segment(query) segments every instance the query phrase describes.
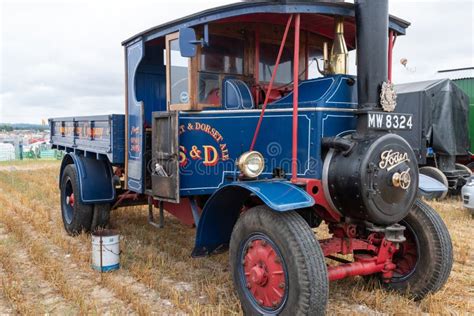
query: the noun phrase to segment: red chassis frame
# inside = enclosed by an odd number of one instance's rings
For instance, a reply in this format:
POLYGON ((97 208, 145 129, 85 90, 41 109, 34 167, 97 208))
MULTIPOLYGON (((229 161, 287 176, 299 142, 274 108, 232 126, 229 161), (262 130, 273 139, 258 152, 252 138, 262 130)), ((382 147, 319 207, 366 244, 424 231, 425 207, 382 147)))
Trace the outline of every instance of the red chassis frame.
POLYGON ((325 257, 344 263, 336 266, 328 266, 328 276, 330 281, 341 279, 351 276, 362 275, 368 275, 378 273, 382 273, 382 279, 388 281, 393 277, 393 272, 397 267, 392 261, 393 255, 398 251, 398 245, 386 239, 383 233, 374 232, 363 238, 361 238, 357 230, 357 225, 341 222, 341 216, 331 208, 324 195, 321 181, 313 179, 297 179, 305 185, 308 193, 315 199, 316 203, 314 210, 329 226, 329 232, 334 236, 320 241, 320 245, 325 257), (332 256, 336 254, 344 255, 353 254, 354 261, 350 262, 344 259, 332 256))

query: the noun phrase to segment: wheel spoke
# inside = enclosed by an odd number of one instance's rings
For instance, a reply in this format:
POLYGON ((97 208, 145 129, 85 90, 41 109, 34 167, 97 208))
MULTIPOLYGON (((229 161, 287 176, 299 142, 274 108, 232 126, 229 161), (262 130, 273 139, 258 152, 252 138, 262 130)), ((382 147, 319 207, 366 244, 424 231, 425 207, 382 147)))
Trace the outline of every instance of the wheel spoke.
POLYGON ((272 287, 273 292, 277 295, 280 299, 283 298, 284 294, 284 291, 282 289, 278 289, 274 287, 272 287))

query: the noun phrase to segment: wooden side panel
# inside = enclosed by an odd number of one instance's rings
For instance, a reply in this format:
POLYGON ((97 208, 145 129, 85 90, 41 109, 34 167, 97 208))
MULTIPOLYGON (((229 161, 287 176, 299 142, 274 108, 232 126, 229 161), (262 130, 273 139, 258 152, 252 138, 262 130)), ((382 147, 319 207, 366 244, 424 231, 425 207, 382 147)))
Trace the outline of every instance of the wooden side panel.
POLYGON ((126 144, 126 170, 127 176, 126 181, 128 189, 138 193, 144 193, 144 107, 143 102, 137 101, 135 89, 135 76, 139 65, 144 55, 144 42, 140 40, 126 47, 126 62, 127 86, 126 127, 127 125, 126 133, 127 137, 126 144))

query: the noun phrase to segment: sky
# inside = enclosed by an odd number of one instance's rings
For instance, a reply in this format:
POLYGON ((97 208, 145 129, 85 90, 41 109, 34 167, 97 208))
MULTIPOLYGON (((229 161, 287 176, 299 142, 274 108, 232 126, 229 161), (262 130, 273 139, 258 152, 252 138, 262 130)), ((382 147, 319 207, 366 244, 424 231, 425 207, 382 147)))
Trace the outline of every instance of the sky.
MULTIPOLYGON (((41 123, 42 119, 51 117, 124 113, 124 67, 122 41, 143 30, 204 9, 235 2, 226 0, 172 0, 135 0, 131 1, 81 0, 0 0, 0 123, 41 123)), ((394 51, 393 82, 400 83, 433 79, 438 70, 474 66, 474 0, 452 0, 448 1, 428 0, 390 0, 390 13, 412 22, 405 37, 398 37, 394 51), (409 60, 405 68, 399 62, 403 57, 409 60)))

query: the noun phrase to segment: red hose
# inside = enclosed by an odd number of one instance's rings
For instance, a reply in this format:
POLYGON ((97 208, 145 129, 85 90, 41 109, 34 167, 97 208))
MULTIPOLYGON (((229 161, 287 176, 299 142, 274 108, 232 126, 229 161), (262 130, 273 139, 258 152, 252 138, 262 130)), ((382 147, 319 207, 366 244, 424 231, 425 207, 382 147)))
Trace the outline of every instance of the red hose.
POLYGON ((291 179, 294 183, 297 179, 297 160, 298 138, 298 101, 299 91, 298 87, 299 83, 299 57, 300 35, 300 14, 297 14, 295 20, 294 62, 293 77, 294 75, 293 84, 293 108, 292 141, 292 177, 291 179))

